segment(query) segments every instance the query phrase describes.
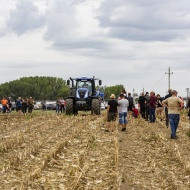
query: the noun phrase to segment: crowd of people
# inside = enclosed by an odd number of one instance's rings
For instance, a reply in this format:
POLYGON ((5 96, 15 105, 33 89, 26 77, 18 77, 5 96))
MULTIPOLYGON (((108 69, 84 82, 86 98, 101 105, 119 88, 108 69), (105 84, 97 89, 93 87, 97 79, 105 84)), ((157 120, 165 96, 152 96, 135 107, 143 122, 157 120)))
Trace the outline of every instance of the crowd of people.
MULTIPOLYGON (((159 93, 156 95, 154 91, 143 93, 141 94, 138 100, 138 107, 139 108, 135 107, 135 102, 133 98, 129 92, 127 97, 125 89, 123 89, 118 99, 116 99, 115 95, 111 94, 109 102, 108 100, 107 117, 107 122, 105 132, 114 131, 117 125, 116 120, 117 116, 119 116, 119 124, 121 127, 121 131, 126 131, 126 126, 130 117, 141 117, 150 123, 155 123, 158 118, 161 122, 165 120, 166 127, 170 126, 171 130, 171 139, 177 139, 176 132, 180 119, 180 113, 184 106, 184 102, 182 98, 178 96, 178 92, 175 90, 169 89, 168 94, 162 98, 159 93)), ((187 104, 188 112, 188 116, 190 120, 190 100, 187 104)))
MULTIPOLYGON (((125 89, 123 89, 119 97, 116 99, 115 95, 111 94, 109 102, 108 100, 107 115, 107 122, 105 132, 114 131, 116 128, 117 123, 116 122, 117 117, 119 116, 119 124, 121 127, 121 131, 126 131, 127 124, 130 117, 138 118, 139 115, 149 123, 155 123, 156 119, 161 121, 165 121, 167 128, 170 123, 171 132, 171 139, 177 139, 176 132, 180 119, 180 112, 184 107, 184 102, 182 98, 178 96, 178 92, 175 90, 169 89, 168 94, 163 98, 158 94, 156 95, 154 91, 143 93, 138 97, 138 107, 135 106, 136 103, 134 99, 131 95, 131 93, 126 93, 125 89)), ((24 113, 24 114, 28 113, 32 113, 34 106, 34 101, 32 97, 28 98, 24 98, 18 97, 15 103, 18 114, 24 113)), ((10 96, 7 100, 4 96, 1 101, 2 107, 2 113, 11 113, 13 106, 13 102, 10 96)), ((58 98, 56 102, 56 113, 64 112, 65 108, 65 100, 62 98, 58 98)), ((44 99, 41 103, 41 110, 47 110, 46 101, 44 99)), ((190 120, 190 99, 186 106, 188 109, 188 116, 190 120)))
POLYGON ((62 98, 58 98, 56 102, 56 112, 59 113, 59 112, 63 113, 64 112, 66 103, 64 99, 62 98))
MULTIPOLYGON (((3 112, 1 113, 10 113, 15 109, 18 113, 19 114, 24 113, 24 114, 28 112, 28 113, 32 113, 32 112, 34 109, 35 102, 32 97, 27 98, 23 98, 19 97, 15 100, 17 101, 13 101, 11 97, 10 96, 7 100, 4 96, 3 99, 1 101, 2 107, 1 111, 3 112)), ((65 109, 65 100, 62 98, 58 98, 55 104, 55 110, 58 114, 59 112, 63 113, 65 109)), ((45 100, 42 100, 41 102, 41 106, 40 106, 42 111, 48 110, 47 109, 47 105, 45 100)), ((54 107, 50 108, 53 110, 54 110, 54 107)))
MULTIPOLYGON (((26 98, 24 98, 18 97, 16 101, 15 102, 15 108, 18 113, 19 114, 24 113, 24 114, 28 112, 28 113, 32 113, 34 106, 34 101, 32 97, 26 98)), ((10 96, 7 100, 4 96, 2 100, 1 99, 2 109, 2 113, 11 113, 11 112, 13 108, 13 102, 11 97, 10 96)))

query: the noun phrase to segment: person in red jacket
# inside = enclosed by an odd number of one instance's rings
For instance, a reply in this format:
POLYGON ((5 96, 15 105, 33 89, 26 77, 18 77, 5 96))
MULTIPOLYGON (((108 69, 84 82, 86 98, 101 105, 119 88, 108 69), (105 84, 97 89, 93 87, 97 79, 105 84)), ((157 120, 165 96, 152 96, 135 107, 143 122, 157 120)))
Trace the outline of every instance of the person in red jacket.
POLYGON ((156 119, 155 115, 156 105, 157 99, 154 92, 152 91, 150 92, 150 96, 149 111, 150 123, 154 123, 156 119))
POLYGON ((137 108, 136 109, 134 105, 132 109, 133 115, 132 113, 133 117, 137 118, 139 114, 139 110, 137 108))

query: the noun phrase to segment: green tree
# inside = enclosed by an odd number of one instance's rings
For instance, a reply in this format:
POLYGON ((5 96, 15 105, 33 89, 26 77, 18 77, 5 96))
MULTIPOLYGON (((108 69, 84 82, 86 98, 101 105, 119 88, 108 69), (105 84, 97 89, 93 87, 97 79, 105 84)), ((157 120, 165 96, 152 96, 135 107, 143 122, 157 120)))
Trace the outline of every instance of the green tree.
POLYGON ((67 97, 69 92, 69 88, 66 84, 66 81, 61 78, 51 77, 43 77, 36 76, 34 77, 25 77, 9 82, 4 83, 0 85, 0 95, 1 97, 5 96, 6 97, 10 96, 14 99, 17 99, 19 96, 24 97, 28 97, 32 96, 34 99, 39 100, 44 100, 42 99, 49 100, 54 100, 58 98, 59 97, 67 97))
POLYGON ((120 97, 119 96, 121 92, 123 88, 124 90, 124 86, 120 84, 121 85, 109 86, 105 88, 105 93, 104 91, 105 95, 105 99, 109 99, 111 94, 115 94, 116 97, 120 97))

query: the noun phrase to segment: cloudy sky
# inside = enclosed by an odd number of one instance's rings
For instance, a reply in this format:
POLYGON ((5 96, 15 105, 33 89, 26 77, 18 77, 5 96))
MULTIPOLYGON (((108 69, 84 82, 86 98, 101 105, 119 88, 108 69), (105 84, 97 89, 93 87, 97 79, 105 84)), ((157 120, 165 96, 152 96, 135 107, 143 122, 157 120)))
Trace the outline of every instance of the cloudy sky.
POLYGON ((186 88, 190 88, 190 81, 189 77, 190 69, 190 1, 184 0, 94 0, 0 0, 0 72, 0 83, 11 81, 26 76, 51 76, 64 78, 86 76, 90 77, 95 76, 102 79, 104 85, 109 86, 119 84, 123 84, 128 92, 134 90, 139 94, 142 90, 149 91, 153 90, 164 96, 168 88, 168 72, 169 66, 171 69, 171 88, 178 90, 179 95, 186 96, 186 88))

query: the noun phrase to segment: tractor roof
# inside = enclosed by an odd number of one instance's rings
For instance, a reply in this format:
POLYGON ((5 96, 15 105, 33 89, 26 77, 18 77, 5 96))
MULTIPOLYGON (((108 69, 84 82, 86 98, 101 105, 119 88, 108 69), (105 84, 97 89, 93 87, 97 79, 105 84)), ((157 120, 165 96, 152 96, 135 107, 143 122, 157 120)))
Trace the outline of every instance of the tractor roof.
POLYGON ((92 78, 82 77, 80 78, 76 78, 77 81, 90 81, 94 79, 92 78))

